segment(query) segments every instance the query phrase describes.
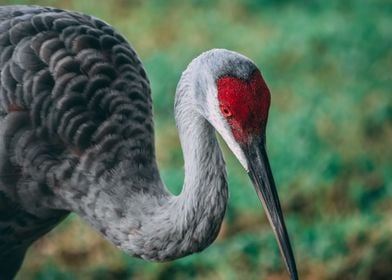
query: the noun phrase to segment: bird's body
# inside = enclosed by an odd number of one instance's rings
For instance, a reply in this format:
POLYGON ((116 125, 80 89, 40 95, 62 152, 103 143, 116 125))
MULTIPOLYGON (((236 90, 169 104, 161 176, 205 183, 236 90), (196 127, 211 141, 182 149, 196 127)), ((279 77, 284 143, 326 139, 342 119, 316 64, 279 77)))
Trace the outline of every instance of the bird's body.
MULTIPOLYGON (((259 158, 242 146, 253 141, 241 138, 245 132, 262 133, 267 117, 268 105, 255 125, 242 131, 240 123, 225 114, 227 108, 221 106, 231 106, 230 81, 221 77, 235 77, 239 89, 253 90, 256 98, 265 85, 255 65, 248 59, 236 53, 224 50, 214 50, 203 54, 193 61, 184 73, 177 88, 175 108, 176 121, 184 154, 185 180, 181 195, 173 196, 161 180, 155 157, 153 123, 149 82, 139 58, 123 37, 107 24, 93 17, 78 13, 32 6, 8 6, 0 8, 0 205, 0 279, 11 279, 19 268, 28 247, 38 238, 49 231, 73 210, 109 240, 129 254, 152 260, 171 260, 202 250, 214 240, 218 233, 225 211, 228 193, 224 160, 215 135, 215 128, 220 133, 247 170, 252 173, 252 163, 247 161, 247 152, 256 162, 259 158), (210 99, 219 79, 223 94, 221 99, 210 99), (241 83, 250 80, 249 87, 241 83), (232 135, 225 132, 232 129, 232 135)), ((288 238, 283 224, 279 224, 276 233, 279 238, 288 238)), ((274 224, 276 219, 282 219, 279 203, 275 201, 277 214, 269 217, 274 224)), ((272 190, 270 198, 277 199, 277 194, 272 190)), ((297 274, 289 262, 292 275, 297 274)), ((264 176, 270 176, 269 166, 264 176)), ((282 250, 292 254, 284 245, 282 250)))

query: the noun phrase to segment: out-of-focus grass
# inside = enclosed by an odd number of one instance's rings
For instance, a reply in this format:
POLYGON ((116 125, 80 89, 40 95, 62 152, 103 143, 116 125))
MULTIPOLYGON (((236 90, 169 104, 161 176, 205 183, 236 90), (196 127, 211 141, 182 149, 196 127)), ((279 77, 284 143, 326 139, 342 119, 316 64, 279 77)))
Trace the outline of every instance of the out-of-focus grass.
MULTIPOLYGON (((32 3, 82 11, 100 17, 116 27, 128 38, 143 60, 152 84, 157 140, 158 159, 165 181, 174 192, 179 193, 183 180, 182 158, 172 112, 175 88, 181 72, 193 57, 210 48, 222 47, 238 51, 250 57, 259 65, 272 92, 272 102, 268 130, 268 149, 296 256, 301 279, 392 279, 392 163, 391 141, 392 133, 391 71, 392 67, 392 7, 388 0, 366 1, 276 1, 262 0, 208 1, 204 0, 182 1, 171 0, 121 1, 46 0, 32 3)), ((18 279, 287 279, 273 235, 243 170, 225 147, 231 196, 225 222, 218 241, 201 253, 174 262, 159 264, 142 261, 125 255, 104 240, 76 217, 70 218, 46 237, 37 242, 30 251, 18 279)), ((4 1, 0 4, 22 4, 30 1, 4 1)))

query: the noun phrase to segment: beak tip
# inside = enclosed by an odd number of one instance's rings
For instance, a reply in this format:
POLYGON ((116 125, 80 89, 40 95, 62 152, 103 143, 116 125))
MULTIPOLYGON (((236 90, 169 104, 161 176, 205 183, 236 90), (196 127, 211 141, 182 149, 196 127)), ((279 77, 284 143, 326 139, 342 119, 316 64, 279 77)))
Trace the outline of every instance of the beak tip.
POLYGON ((284 221, 283 213, 280 204, 270 165, 268 159, 264 146, 257 142, 252 145, 253 146, 246 149, 248 157, 249 167, 248 175, 249 175, 254 185, 257 194, 266 211, 267 216, 275 235, 287 270, 291 280, 298 280, 297 270, 295 260, 286 227, 284 221))
POLYGON ((298 280, 298 275, 295 264, 294 266, 294 270, 292 270, 289 272, 290 276, 290 279, 293 280, 298 280))

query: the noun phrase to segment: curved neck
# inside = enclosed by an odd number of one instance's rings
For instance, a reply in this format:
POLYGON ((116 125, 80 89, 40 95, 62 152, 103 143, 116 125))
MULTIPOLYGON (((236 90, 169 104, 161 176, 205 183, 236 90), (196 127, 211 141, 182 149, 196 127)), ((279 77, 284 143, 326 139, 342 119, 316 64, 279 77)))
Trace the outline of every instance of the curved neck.
POLYGON ((198 251, 209 245, 217 236, 225 212, 228 196, 225 165, 221 151, 216 138, 214 129, 195 109, 192 99, 193 94, 189 92, 193 88, 180 86, 177 91, 175 112, 177 125, 184 156, 185 170, 185 178, 182 192, 175 200, 175 209, 185 209, 177 214, 181 221, 183 227, 187 228, 188 234, 193 235, 189 242, 193 242, 192 246, 198 251))
POLYGON ((176 92, 175 115, 184 157, 185 171, 185 177, 181 195, 168 197, 167 202, 156 208, 153 214, 148 216, 149 222, 142 224, 143 233, 136 243, 149 244, 147 249, 143 248, 138 253, 138 248, 133 247, 133 251, 144 258, 159 260, 175 259, 201 250, 208 246, 217 237, 225 212, 228 196, 225 166, 223 157, 216 138, 214 128, 196 111, 193 88, 188 82, 187 75, 183 75, 176 92))

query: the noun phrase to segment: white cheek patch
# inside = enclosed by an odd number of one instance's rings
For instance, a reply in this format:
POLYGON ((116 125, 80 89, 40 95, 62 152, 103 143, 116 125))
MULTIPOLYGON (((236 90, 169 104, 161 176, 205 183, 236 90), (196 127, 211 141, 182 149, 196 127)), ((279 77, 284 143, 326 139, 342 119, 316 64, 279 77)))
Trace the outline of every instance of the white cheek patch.
POLYGON ((244 169, 249 172, 247 160, 240 146, 235 139, 233 135, 230 127, 228 123, 221 113, 219 106, 217 95, 217 88, 208 88, 206 95, 207 97, 208 119, 225 141, 231 150, 240 162, 244 169))

